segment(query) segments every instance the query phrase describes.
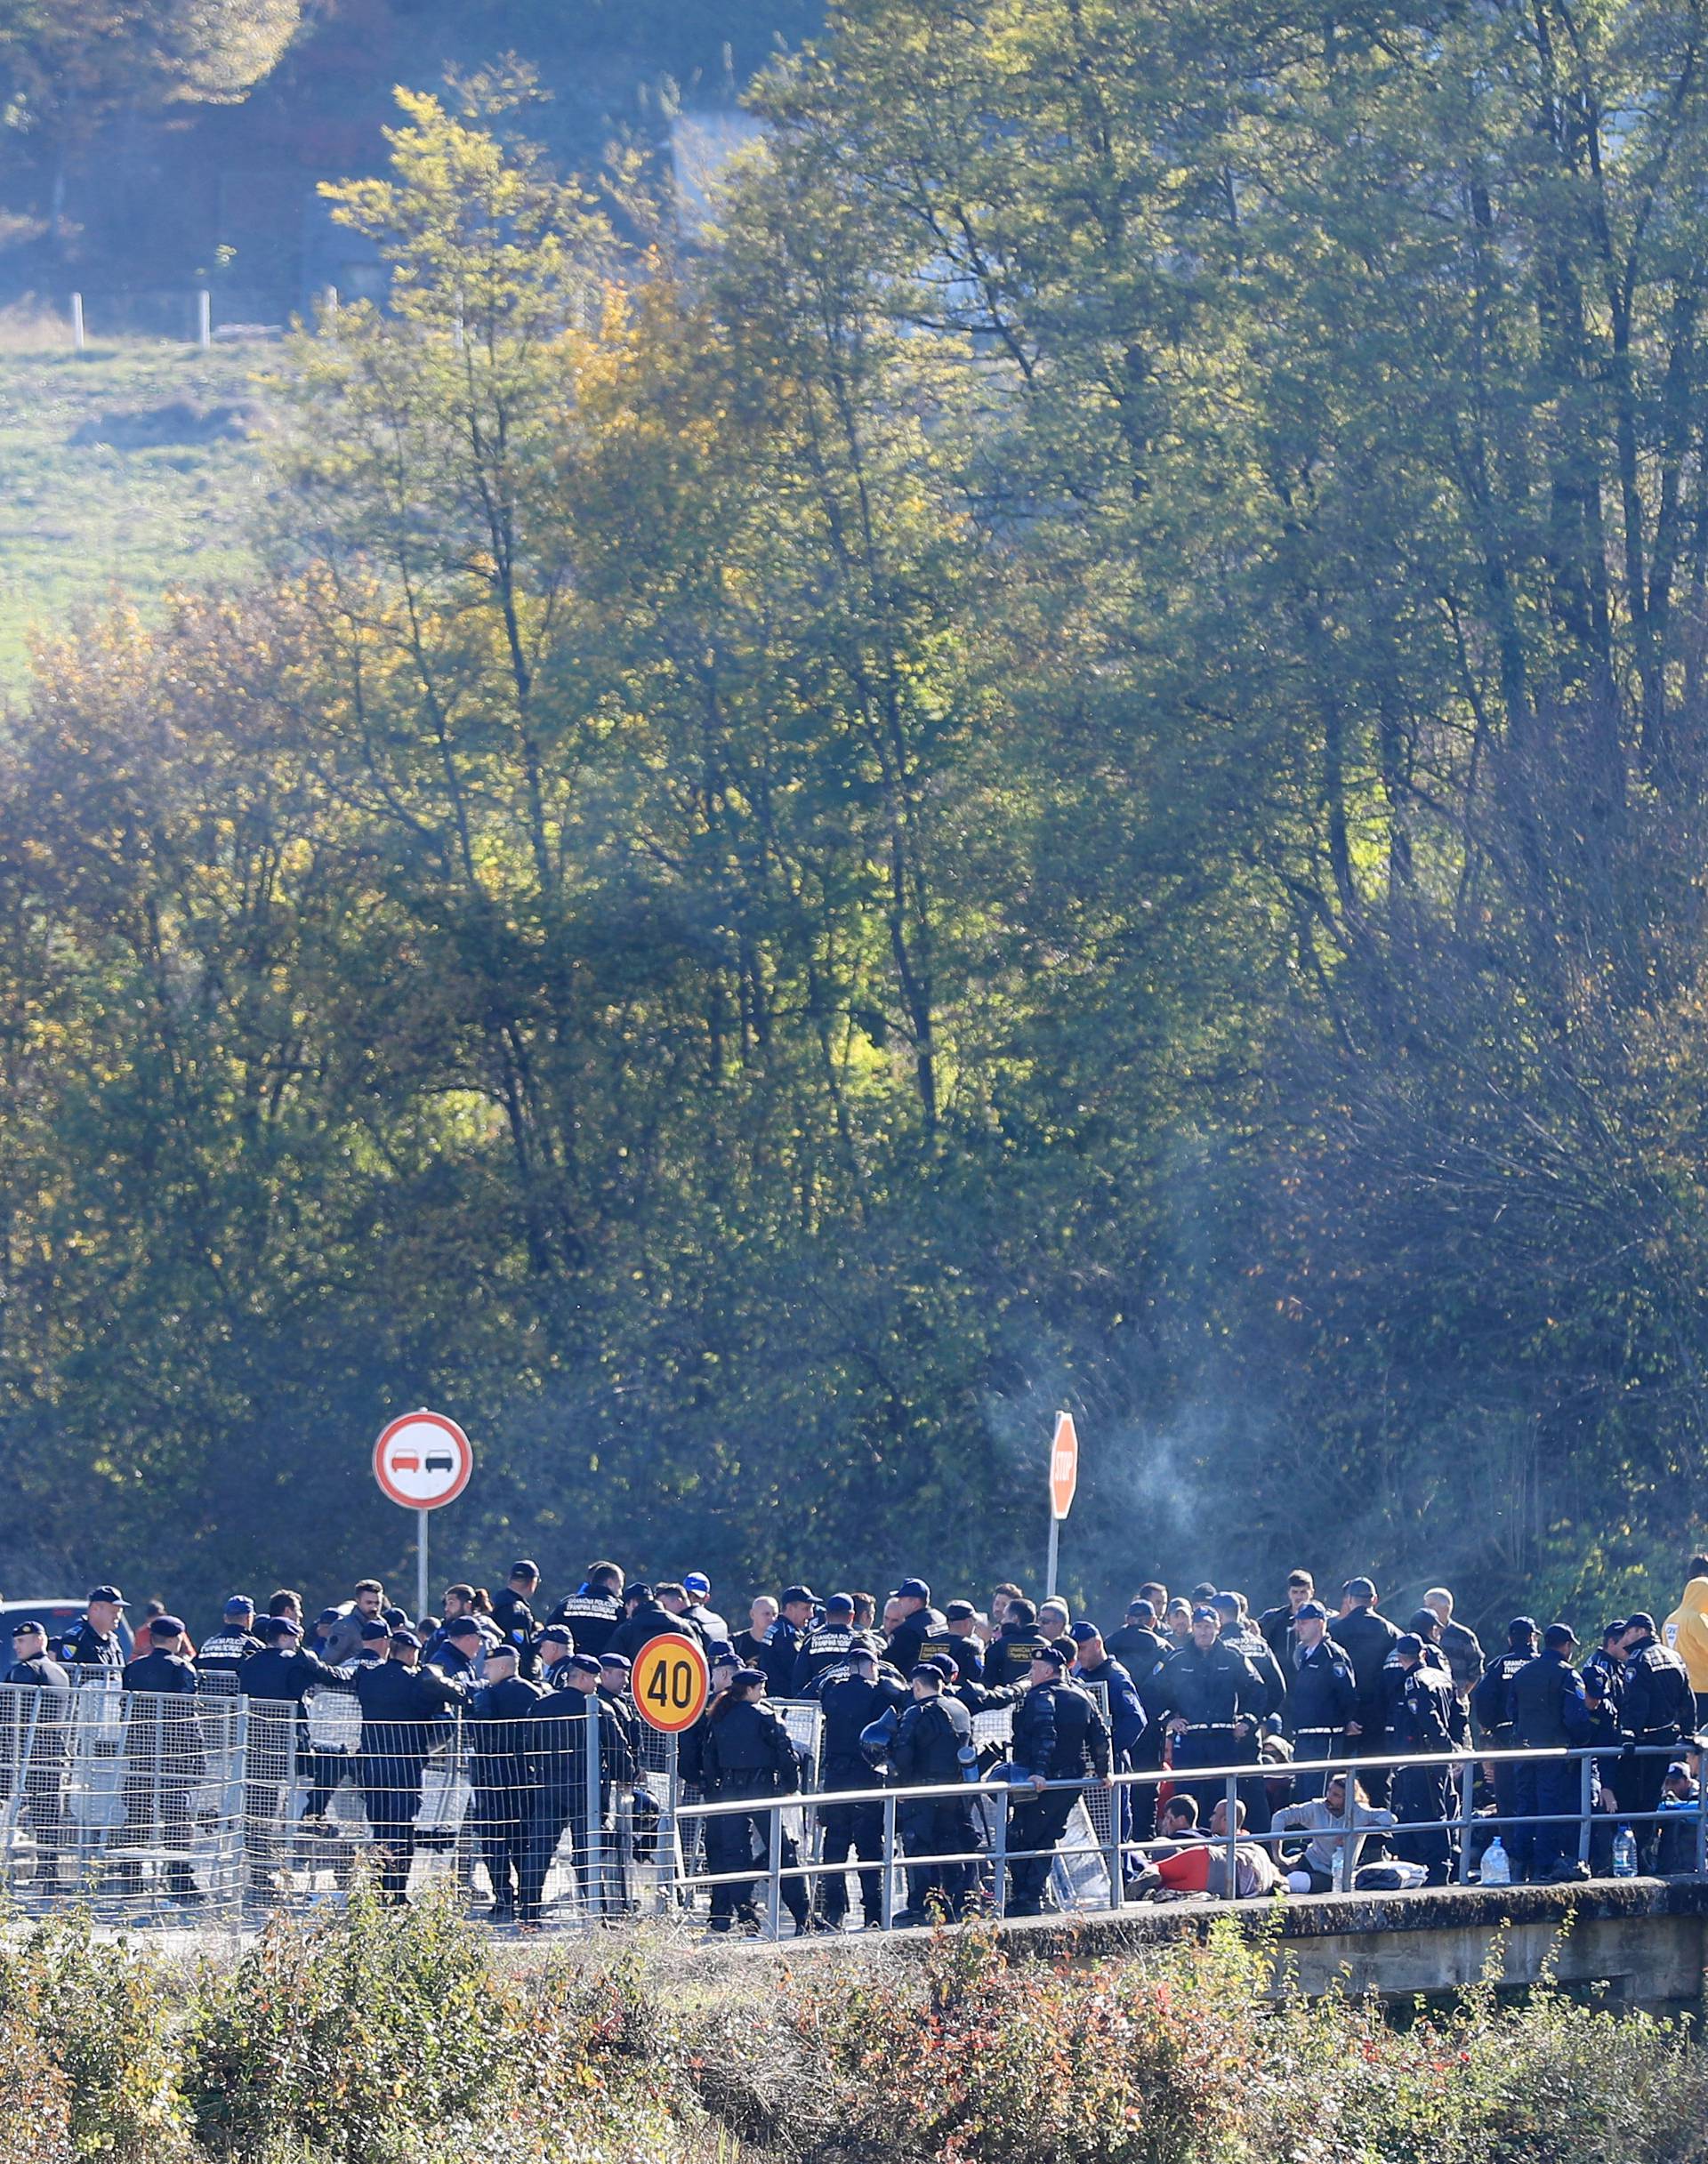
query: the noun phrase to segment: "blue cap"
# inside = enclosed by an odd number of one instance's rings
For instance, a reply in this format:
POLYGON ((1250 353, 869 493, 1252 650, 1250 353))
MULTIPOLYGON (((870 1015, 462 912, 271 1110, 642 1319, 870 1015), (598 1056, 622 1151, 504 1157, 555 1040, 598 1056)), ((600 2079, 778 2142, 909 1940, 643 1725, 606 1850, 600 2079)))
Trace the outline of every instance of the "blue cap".
POLYGON ((153 1619, 149 1627, 153 1633, 169 1637, 185 1635, 185 1626, 181 1620, 167 1614, 162 1614, 153 1619))
POLYGON ((1100 1639, 1101 1634, 1095 1625, 1087 1621, 1081 1620, 1071 1624, 1067 1634, 1076 1644, 1082 1645, 1094 1639, 1100 1639))
POLYGON ((228 1617, 254 1613, 255 1604, 248 1596, 234 1595, 225 1602, 223 1613, 228 1617))
POLYGON ((715 1665, 721 1662, 729 1662, 739 1661, 732 1644, 727 1640, 717 1640, 711 1643, 707 1648, 707 1657, 709 1665, 715 1665))
POLYGON ((704 1597, 710 1593, 710 1581, 704 1573, 695 1572, 685 1574, 682 1582, 685 1591, 704 1597))
POLYGON ((909 1577, 902 1581, 897 1589, 898 1597, 916 1599, 929 1605, 931 1597, 931 1588, 927 1582, 918 1577, 909 1577))

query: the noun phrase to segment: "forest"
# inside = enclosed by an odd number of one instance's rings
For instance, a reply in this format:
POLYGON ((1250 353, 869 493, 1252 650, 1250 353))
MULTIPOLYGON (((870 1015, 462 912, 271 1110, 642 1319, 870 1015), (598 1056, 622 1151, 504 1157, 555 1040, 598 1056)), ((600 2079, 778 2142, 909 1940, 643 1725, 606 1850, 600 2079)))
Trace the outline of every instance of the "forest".
POLYGON ((705 221, 685 217, 645 157, 570 179, 532 147, 532 84, 515 65, 401 92, 387 170, 338 189, 335 213, 390 265, 389 302, 325 312, 281 354, 262 579, 142 617, 119 600, 45 642, 0 742, 0 1534, 11 1595, 102 1577, 185 1599, 399 1568, 414 1529, 372 1486, 367 1454, 386 1416, 426 1402, 463 1420, 479 1465, 435 1553, 482 1582, 537 1553, 555 1593, 595 1554, 747 1583, 885 1584, 920 1569, 946 1594, 1040 1568, 1051 1416, 1071 1407, 1085 1449, 1064 1589, 1093 1602, 1205 1574, 1271 1599, 1287 1567, 1456 1587, 1470 1621, 1665 1599, 1704 1517, 1704 808, 1708 801, 1708 81, 1696 1, 845 0, 749 93, 765 129, 705 221))

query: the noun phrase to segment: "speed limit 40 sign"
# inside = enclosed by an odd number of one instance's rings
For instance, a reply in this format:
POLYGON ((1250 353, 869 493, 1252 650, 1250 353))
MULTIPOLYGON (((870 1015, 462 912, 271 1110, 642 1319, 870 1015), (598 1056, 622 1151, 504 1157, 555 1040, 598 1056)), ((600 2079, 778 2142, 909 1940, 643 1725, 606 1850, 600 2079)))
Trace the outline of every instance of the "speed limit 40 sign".
POLYGON ((662 1733, 675 1735, 693 1726, 705 1709, 709 1693, 709 1669, 700 1645, 684 1637, 666 1633, 650 1639, 633 1660, 630 1685, 636 1709, 649 1725, 662 1733))

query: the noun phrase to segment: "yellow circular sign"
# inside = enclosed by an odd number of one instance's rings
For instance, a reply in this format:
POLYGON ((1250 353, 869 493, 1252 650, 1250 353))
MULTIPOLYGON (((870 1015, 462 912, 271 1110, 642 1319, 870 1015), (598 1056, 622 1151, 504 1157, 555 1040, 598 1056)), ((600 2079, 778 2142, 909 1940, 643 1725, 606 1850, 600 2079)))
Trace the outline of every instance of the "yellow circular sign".
POLYGON ((705 1709, 709 1692, 709 1669, 700 1645, 684 1637, 665 1633, 649 1641, 633 1661, 630 1685, 635 1707, 649 1726, 665 1734, 679 1734, 691 1726, 705 1709))

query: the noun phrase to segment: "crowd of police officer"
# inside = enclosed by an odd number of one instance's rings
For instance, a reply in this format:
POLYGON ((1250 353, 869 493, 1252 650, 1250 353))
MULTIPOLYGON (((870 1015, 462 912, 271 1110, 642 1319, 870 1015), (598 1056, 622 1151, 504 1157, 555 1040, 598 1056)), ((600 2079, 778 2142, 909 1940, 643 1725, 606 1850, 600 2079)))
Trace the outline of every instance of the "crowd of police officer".
MULTIPOLYGON (((899 1924, 965 1913, 991 1897, 990 1822, 968 1784, 994 1774, 1011 1787, 1000 1833, 1010 1915, 1041 1911, 1053 1854, 1086 1787, 1132 1769, 1165 1772, 1167 1783, 1124 1786, 1115 1806, 1126 1867, 1142 1881, 1160 1797, 1172 1796, 1173 1831, 1224 1810, 1225 1767, 1242 1767, 1236 1817, 1249 1835, 1325 1796, 1333 1759, 1349 1766, 1393 1856, 1443 1884, 1457 1864, 1452 1768, 1403 1761, 1473 1748, 1592 1749, 1593 1862, 1605 1863, 1615 1815, 1631 1818, 1643 1863, 1657 1861, 1662 1802, 1676 1799, 1703 1701, 1670 1639, 1708 1641, 1708 1559, 1694 1559, 1688 1590, 1704 1604, 1660 1632, 1647 1613, 1609 1622, 1580 1669, 1572 1627, 1517 1617, 1492 1660, 1438 1587, 1401 1628, 1382 1613, 1370 1579, 1347 1580, 1330 1611, 1305 1570, 1290 1574, 1283 1601, 1254 1616, 1242 1594, 1203 1583, 1184 1597, 1147 1583, 1108 1634, 1055 1598, 1035 1605, 1012 1583, 939 1609, 924 1580, 906 1578, 887 1598, 794 1587, 753 1599, 737 1630, 715 1611, 703 1574, 651 1584, 597 1561, 570 1595, 547 1605, 536 1564, 519 1559, 496 1597, 466 1583, 447 1588, 442 1616, 411 1620, 372 1579, 309 1621, 299 1594, 233 1597, 198 1648, 180 1620, 153 1603, 127 1648, 118 1589, 97 1586, 78 1624, 57 1639, 28 1615, 15 1623, 6 1684, 68 1692, 77 1678, 114 1669, 155 1709, 146 1749, 125 1780, 126 1808, 159 1824, 170 1895, 193 1903, 189 1798, 205 1768, 186 1698, 217 1686, 289 1712, 311 1777, 302 1829, 326 1830, 337 1788, 353 1782, 372 1831, 383 1895, 406 1897, 428 1766, 453 1713, 463 1720, 476 1846, 491 1886, 491 1920, 536 1925, 566 1837, 581 1864, 608 1834, 613 1798, 638 1774, 638 1726, 628 1684, 634 1658, 661 1634, 687 1635, 705 1648, 713 1685, 707 1709, 680 1742, 687 1791, 725 1807, 701 1820, 713 1932, 754 1927, 756 1878, 773 1858, 782 1864, 781 1897, 799 1932, 842 1928, 851 1874, 867 1927, 885 1920, 884 1806, 871 1791, 891 1788, 907 1877, 899 1924), (806 1878, 774 1805, 803 1790, 803 1766, 774 1701, 812 1701, 824 1717, 816 1808, 825 1870, 806 1878), (305 1714, 318 1693, 346 1693, 359 1707, 361 1743, 353 1755, 317 1745, 305 1714), (975 1744, 973 1716, 1006 1707, 1011 1724, 1003 1746, 975 1744)), ((1551 1761, 1492 1764, 1488 1813, 1560 1822, 1502 1828, 1516 1877, 1578 1877, 1579 1760, 1551 1761)), ((65 1842, 63 1750, 36 1750, 13 1775, 18 1811, 34 1830, 39 1883, 50 1886, 65 1842)), ((264 1766, 247 1816, 267 1820, 264 1766)))

